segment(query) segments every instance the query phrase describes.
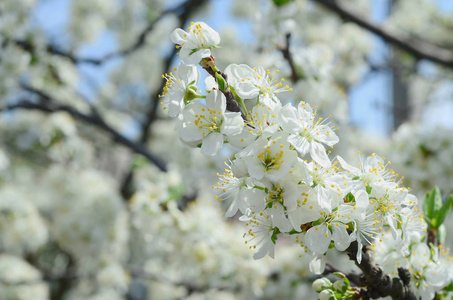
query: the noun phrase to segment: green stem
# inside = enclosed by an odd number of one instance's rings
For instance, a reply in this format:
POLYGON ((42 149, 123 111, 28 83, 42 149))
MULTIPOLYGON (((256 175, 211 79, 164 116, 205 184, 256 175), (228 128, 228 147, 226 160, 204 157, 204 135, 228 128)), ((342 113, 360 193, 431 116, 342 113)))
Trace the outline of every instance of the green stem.
POLYGON ((246 117, 248 118, 249 117, 249 113, 246 107, 243 99, 239 97, 235 91, 234 87, 232 86, 230 86, 230 88, 234 96, 236 101, 240 104, 244 112, 246 117))

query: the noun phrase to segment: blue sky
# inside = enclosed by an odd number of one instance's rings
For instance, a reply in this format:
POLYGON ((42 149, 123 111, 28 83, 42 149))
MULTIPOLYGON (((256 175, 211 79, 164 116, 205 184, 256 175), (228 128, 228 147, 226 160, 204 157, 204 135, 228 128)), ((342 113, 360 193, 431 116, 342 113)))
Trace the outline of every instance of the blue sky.
MULTIPOLYGON (((350 102, 349 107, 351 124, 373 134, 384 136, 391 132, 391 117, 389 113, 391 94, 391 77, 389 72, 378 72, 366 75, 363 81, 350 89, 350 102)), ((58 43, 64 43, 69 38, 66 30, 69 13, 70 0, 40 0, 32 19, 43 27, 50 38, 58 43)), ((234 18, 231 14, 232 1, 226 0, 214 0, 211 5, 212 13, 201 19, 217 30, 227 27, 235 26, 239 38, 243 41, 249 43, 254 40, 252 25, 247 20, 234 18)), ((119 61, 113 61, 101 66, 82 65, 78 68, 81 74, 80 91, 89 98, 94 98, 97 89, 107 78, 108 71, 119 61)), ((107 31, 99 35, 94 42, 83 46, 77 54, 83 57, 100 57, 115 50, 117 46, 114 35, 107 31)), ((428 125, 433 125, 437 122, 448 122, 450 115, 453 110, 453 104, 439 104, 437 108, 428 108, 425 118, 428 125), (430 118, 434 114, 438 118, 430 118)), ((381 22, 387 16, 389 0, 372 1, 372 19, 376 22, 381 22)), ((370 56, 371 60, 377 63, 383 60, 388 51, 387 47, 378 37, 372 37, 376 48, 370 56)), ((453 0, 434 0, 441 9, 448 12, 453 10, 453 0)), ((179 1, 169 1, 167 5, 172 6, 179 1)))

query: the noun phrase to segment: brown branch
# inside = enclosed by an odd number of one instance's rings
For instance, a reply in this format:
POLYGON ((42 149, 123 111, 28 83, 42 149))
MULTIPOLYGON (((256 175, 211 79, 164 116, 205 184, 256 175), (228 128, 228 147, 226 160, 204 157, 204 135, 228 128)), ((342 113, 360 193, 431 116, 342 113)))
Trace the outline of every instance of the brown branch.
POLYGON ((377 298, 390 296, 394 300, 418 300, 410 284, 410 280, 411 276, 409 271, 403 268, 398 268, 398 272, 399 278, 392 278, 388 275, 384 274, 383 270, 380 266, 373 263, 372 258, 365 246, 362 250, 362 259, 361 263, 357 263, 357 256, 358 246, 357 241, 353 241, 347 251, 349 258, 354 261, 356 265, 363 272, 363 276, 361 279, 365 282, 366 290, 362 291, 364 299, 377 299, 377 298))
POLYGON ((453 68, 453 52, 446 49, 441 48, 429 43, 416 39, 411 38, 409 35, 402 33, 395 33, 387 30, 380 26, 369 21, 365 18, 354 13, 348 6, 344 4, 344 1, 328 0, 315 0, 315 1, 338 15, 344 19, 354 23, 367 30, 379 36, 387 42, 409 53, 419 59, 426 59, 448 68, 453 68))
MULTIPOLYGON (((185 14, 187 8, 193 6, 195 2, 200 2, 200 0, 188 0, 173 8, 165 10, 159 13, 159 16, 149 23, 138 36, 134 43, 123 49, 107 54, 100 58, 78 57, 73 52, 66 52, 58 48, 54 45, 46 45, 46 51, 50 54, 66 58, 75 64, 86 64, 101 65, 114 58, 123 57, 130 55, 142 47, 145 43, 147 35, 153 30, 156 24, 168 14, 175 14, 180 15, 185 14)), ((21 40, 13 40, 13 42, 27 52, 34 53, 36 49, 35 49, 34 45, 27 41, 21 40)))
POLYGON ((142 155, 157 166, 162 171, 166 171, 166 165, 146 150, 143 145, 132 141, 117 131, 105 122, 99 115, 85 114, 68 105, 61 105, 48 101, 40 103, 35 103, 24 100, 14 104, 8 105, 0 109, 0 112, 11 111, 17 109, 39 110, 46 113, 65 112, 69 113, 70 115, 79 120, 90 124, 111 135, 114 141, 125 146, 135 152, 142 155))
POLYGON ((346 273, 337 268, 331 264, 330 263, 326 263, 325 271, 323 273, 324 276, 337 272, 344 274, 348 279, 349 281, 357 286, 363 285, 362 284, 360 275, 357 274, 353 272, 349 273, 346 273))
POLYGON ((289 34, 286 34, 286 43, 285 47, 278 47, 278 51, 282 52, 283 56, 287 61, 290 66, 291 70, 291 77, 292 83, 296 83, 300 78, 296 69, 292 55, 290 51, 291 34, 287 33, 289 34))
MULTIPOLYGON (((149 109, 146 113, 145 119, 141 127, 141 135, 139 140, 142 144, 146 144, 150 138, 151 124, 156 120, 157 110, 159 106, 158 97, 162 91, 165 85, 166 80, 162 80, 160 85, 150 97, 150 105, 149 109)), ((194 10, 202 6, 208 0, 187 0, 184 4, 181 9, 183 9, 179 16, 179 27, 183 27, 190 17, 194 10)), ((133 177, 133 172, 132 168, 130 168, 121 186, 121 192, 124 198, 124 199, 128 199, 133 193, 131 185, 133 177)), ((172 62, 176 55, 178 51, 175 47, 170 54, 166 59, 164 63, 163 73, 168 72, 170 68, 172 62)))

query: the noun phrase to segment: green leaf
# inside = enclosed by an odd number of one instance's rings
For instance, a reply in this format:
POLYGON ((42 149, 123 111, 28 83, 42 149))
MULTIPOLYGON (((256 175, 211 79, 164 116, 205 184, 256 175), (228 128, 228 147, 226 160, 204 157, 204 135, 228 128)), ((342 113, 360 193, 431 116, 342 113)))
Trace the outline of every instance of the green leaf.
POLYGON ((346 198, 346 202, 351 202, 355 201, 355 198, 351 192, 350 192, 344 197, 346 198))
POLYGON ((366 192, 369 194, 371 194, 372 188, 371 186, 366 186, 366 192))
POLYGON ((431 220, 431 226, 436 221, 432 219, 436 216, 438 210, 442 207, 442 199, 440 191, 438 187, 436 186, 433 190, 429 191, 425 196, 423 203, 423 210, 426 217, 431 220))
POLYGON ((275 245, 278 238, 277 236, 280 232, 280 231, 276 226, 273 230, 273 232, 271 238, 272 241, 275 245))
POLYGON ((451 210, 453 205, 453 195, 450 195, 443 204, 441 208, 438 210, 434 221, 437 223, 432 225, 438 227, 441 225, 442 225, 446 217, 447 217, 451 210))
POLYGON ((442 290, 446 291, 453 291, 453 282, 451 283, 442 290))
POLYGON ((295 1, 293 0, 273 0, 274 4, 277 6, 282 6, 288 4, 290 2, 295 1))
POLYGON ((220 91, 225 92, 227 88, 227 84, 225 80, 221 74, 219 73, 215 73, 215 77, 218 84, 219 88, 220 91))

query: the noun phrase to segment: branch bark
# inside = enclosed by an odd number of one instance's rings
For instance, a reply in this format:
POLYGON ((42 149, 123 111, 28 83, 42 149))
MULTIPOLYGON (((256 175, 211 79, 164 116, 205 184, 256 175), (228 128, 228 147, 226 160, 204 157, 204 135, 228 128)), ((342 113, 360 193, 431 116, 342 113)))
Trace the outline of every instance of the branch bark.
POLYGON ((291 69, 291 79, 293 84, 297 83, 297 82, 300 78, 295 66, 291 51, 290 50, 291 34, 286 34, 286 43, 285 47, 278 47, 278 49, 282 54, 283 56, 287 61, 291 69))
POLYGON ((365 29, 379 36, 387 42, 409 53, 419 59, 426 59, 445 67, 453 69, 453 52, 448 50, 420 40, 414 39, 403 33, 395 33, 383 28, 383 27, 369 21, 365 18, 353 12, 348 6, 344 4, 344 1, 332 0, 315 0, 315 1, 331 11, 337 14, 342 18, 356 24, 365 29))
POLYGON ((363 297, 366 299, 377 299, 377 298, 390 296, 394 300, 417 300, 417 297, 411 287, 410 282, 411 276, 409 271, 403 268, 398 268, 398 278, 392 278, 388 275, 384 274, 383 270, 380 266, 373 263, 372 258, 365 246, 362 250, 362 261, 358 264, 357 257, 358 245, 356 241, 353 241, 347 251, 349 258, 354 261, 357 267, 363 272, 363 276, 360 278, 365 282, 366 290, 362 291, 363 297))

